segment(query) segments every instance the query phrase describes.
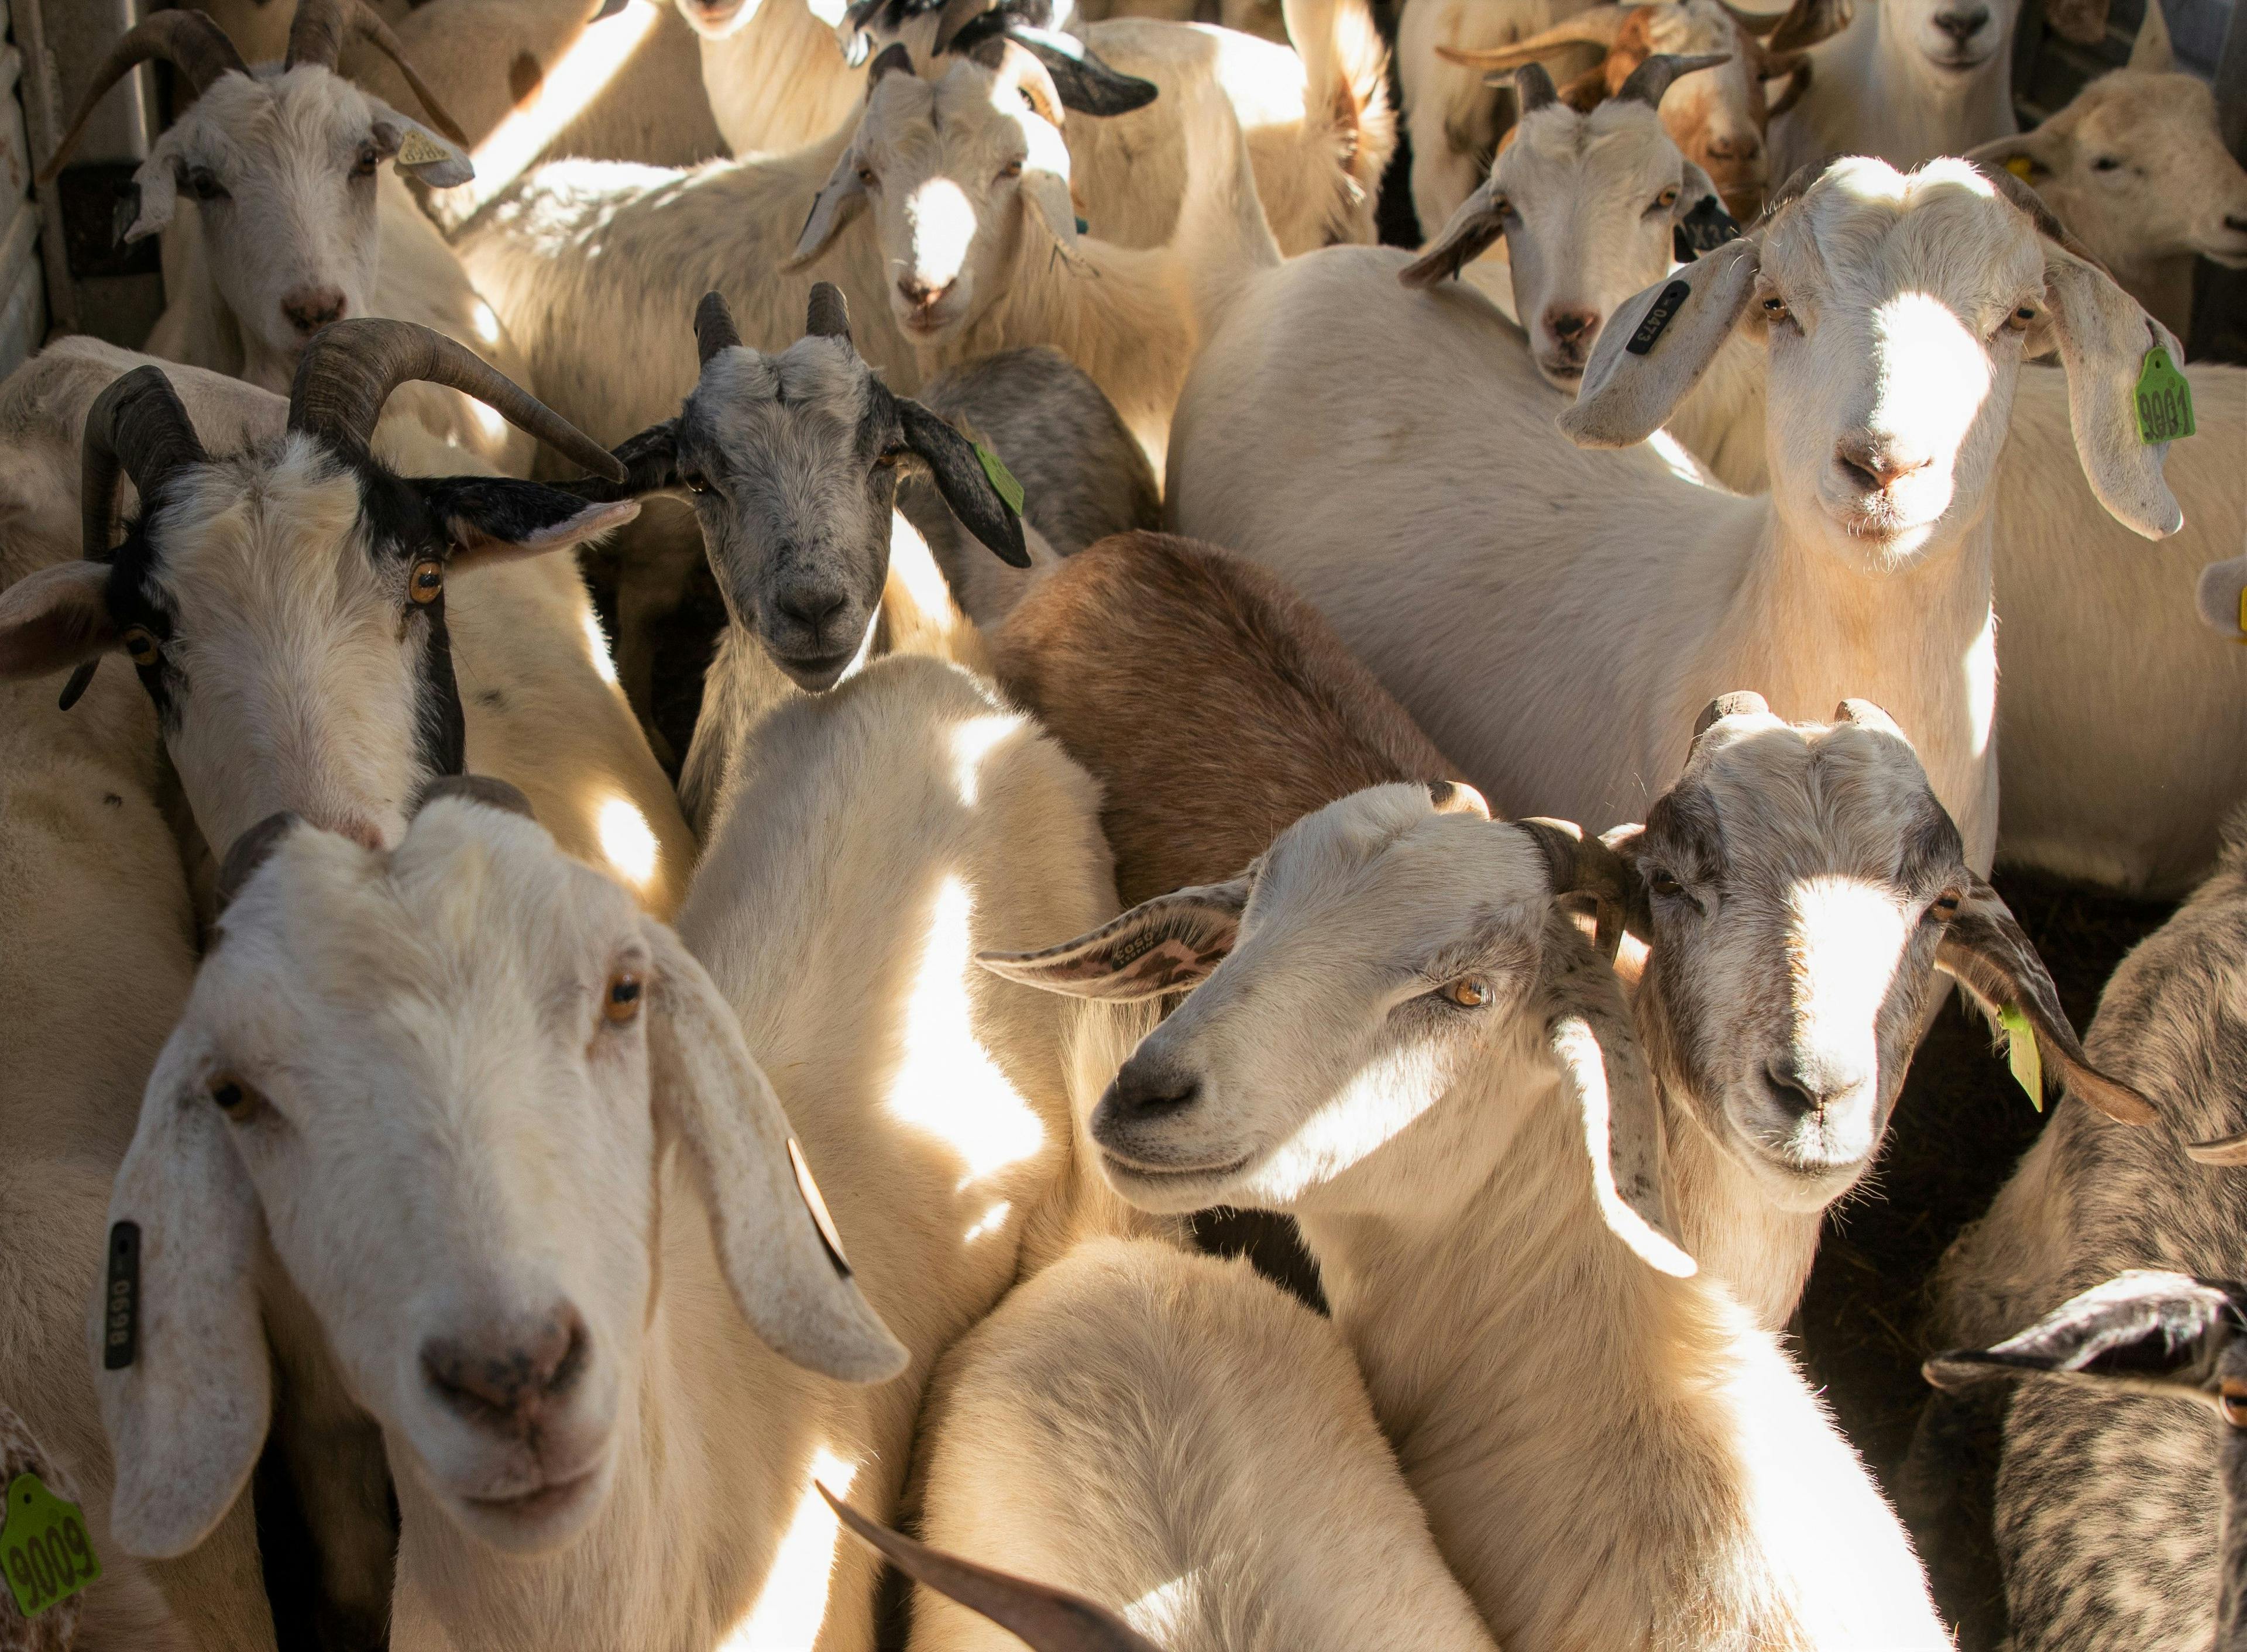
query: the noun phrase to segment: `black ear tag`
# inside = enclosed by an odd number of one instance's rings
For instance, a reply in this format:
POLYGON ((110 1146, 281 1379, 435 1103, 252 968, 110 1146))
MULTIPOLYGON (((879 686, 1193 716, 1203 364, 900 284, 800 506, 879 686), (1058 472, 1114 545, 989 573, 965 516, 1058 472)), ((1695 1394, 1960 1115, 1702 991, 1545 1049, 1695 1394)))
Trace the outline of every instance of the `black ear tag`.
POLYGON ((1690 283, 1678 279, 1667 285, 1624 346, 1628 352, 1641 356, 1647 355, 1691 292, 1690 283))
POLYGON ((1719 197, 1712 195, 1705 197, 1673 228, 1673 256, 1678 263, 1688 263, 1742 235, 1741 228, 1725 209, 1719 197))
POLYGON ((122 1370, 133 1365, 137 1358, 140 1269, 140 1230, 136 1223, 120 1220, 110 1232, 104 1303, 104 1369, 122 1370))
POLYGON ((80 700, 93 679, 101 657, 98 656, 84 662, 72 672, 58 701, 58 709, 67 712, 80 700))

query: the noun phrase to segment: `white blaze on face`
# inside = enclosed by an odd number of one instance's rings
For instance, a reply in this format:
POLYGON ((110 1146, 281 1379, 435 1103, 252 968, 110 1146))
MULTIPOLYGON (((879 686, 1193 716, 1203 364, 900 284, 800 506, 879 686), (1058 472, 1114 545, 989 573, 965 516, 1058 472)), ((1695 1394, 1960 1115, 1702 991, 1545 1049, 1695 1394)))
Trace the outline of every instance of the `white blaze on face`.
POLYGON ((949 177, 935 176, 920 182, 905 198, 902 210, 906 230, 907 254, 899 275, 913 278, 927 290, 940 290, 955 282, 963 270, 977 226, 976 208, 959 184, 949 177))
POLYGON ((1793 1055, 1806 1078, 1839 1102, 1852 1087, 1865 1086, 1863 1093, 1847 1096, 1852 1102, 1868 1102, 1880 1070, 1878 1033, 1882 1009, 1894 985, 1916 919, 1885 886, 1843 876, 1820 876, 1794 884, 1788 896, 1788 948, 1793 1001, 1793 1055))
POLYGON ((1922 465, 1889 488, 1912 522, 1932 522, 1947 509, 1953 493, 1952 461, 1991 388, 1991 363, 1981 341, 1940 297, 1924 291, 1903 291, 1872 312, 1871 325, 1879 371, 1867 428, 1903 462, 1922 465))

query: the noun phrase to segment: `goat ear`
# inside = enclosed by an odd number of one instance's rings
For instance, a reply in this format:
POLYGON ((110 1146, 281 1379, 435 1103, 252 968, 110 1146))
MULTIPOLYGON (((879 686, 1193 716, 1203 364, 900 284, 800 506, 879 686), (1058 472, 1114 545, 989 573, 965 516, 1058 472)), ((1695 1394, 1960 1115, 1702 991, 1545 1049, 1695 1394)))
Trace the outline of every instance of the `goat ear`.
POLYGON ((1966 158, 1982 165, 2003 167, 2032 186, 2061 168, 2070 140, 2065 134, 2041 127, 1994 140, 1969 150, 1966 158))
POLYGON ((2063 1075, 2069 1092, 2117 1122, 2137 1126, 2152 1124, 2155 1110, 2136 1090, 2093 1067, 2070 1026, 2048 971, 2001 896, 1984 880, 1969 872, 1956 915, 1946 923, 1936 952, 1936 967, 1955 979, 1994 1024, 2010 1011, 2026 1020, 2042 1060, 2052 1060, 2063 1075))
POLYGON ((2171 38, 2160 0, 2148 0, 2140 28, 2134 38, 2127 67, 2149 72, 2170 72, 2175 66, 2171 38))
POLYGON ((137 1130, 113 1184, 106 1275, 89 1314, 89 1343, 96 1389, 117 1471, 110 1511, 111 1531, 126 1552, 150 1559, 180 1555, 201 1542, 239 1497, 265 1441, 270 1410, 270 1359, 252 1281, 258 1265, 262 1225, 254 1191, 229 1134, 231 1127, 206 1092, 208 1052, 193 1008, 166 1045, 149 1081, 137 1130))
POLYGON ((2067 1300, 2026 1330, 1986 1350, 1963 1350, 1940 1355, 1926 1362, 1923 1373, 1932 1385, 1948 1389, 1969 1387, 1989 1378, 2019 1373, 2046 1374, 2109 1388, 2198 1390, 2199 1383, 2214 1374, 2222 1348, 2240 1332, 2240 1307, 2226 1288, 2180 1273, 2135 1270, 2124 1273, 2067 1300))
POLYGON ((1062 258, 1074 274, 1083 276, 1095 273, 1081 248, 1075 205, 1070 188, 1068 154, 1059 133, 1043 122, 1026 122, 1031 144, 1020 184, 1020 195, 1042 226, 1054 252, 1062 258))
POLYGON ((1606 965, 1588 952, 1554 986, 1555 1012, 1547 1025, 1547 1045, 1560 1073, 1564 1096, 1580 1109, 1596 1201, 1607 1225, 1638 1257, 1657 1271, 1677 1278, 1694 1275, 1697 1264, 1667 1235, 1662 1123, 1652 1082, 1630 1027, 1630 1017, 1606 965))
POLYGON ((543 554, 582 543, 625 523, 639 514, 638 500, 591 502, 542 484, 509 478, 468 476, 431 480, 419 484, 432 511, 445 526, 454 547, 447 567, 460 572, 497 561, 543 554))
POLYGON ((173 154, 160 147, 136 170, 133 180, 137 210, 116 238, 127 245, 168 229, 176 213, 177 179, 173 154))
POLYGON ((818 256, 864 205, 865 193, 857 172, 859 163, 854 145, 845 148, 812 204, 793 254, 779 267, 786 272, 799 270, 818 256))
POLYGON ((74 666, 119 647, 119 634, 107 604, 106 590, 111 570, 100 563, 74 560, 38 570, 0 592, 0 679, 35 678, 74 666))
POLYGON ((1560 428, 1581 447, 1622 447, 1637 444, 1662 425, 1697 382, 1731 333, 1753 290, 1759 265, 1760 236, 1752 234, 1726 242, 1620 305, 1594 346, 1579 398, 1560 418, 1560 428))
POLYGON ((1003 978, 1069 996, 1127 1001, 1189 989, 1214 972, 1233 948, 1251 884, 1246 877, 1219 884, 1189 887, 1143 903, 1100 928, 1059 945, 1033 952, 979 952, 976 961, 1003 978))
POLYGON ((377 147, 386 158, 393 158, 397 170, 435 188, 453 188, 471 181, 476 174, 468 155, 450 140, 379 102, 375 103, 378 117, 373 127, 377 147))
POLYGON ((906 444, 928 464, 939 493, 961 523, 1005 563, 1020 568, 1031 566, 1019 514, 1000 493, 975 445, 922 404, 900 398, 895 404, 906 444))
POLYGON ((1504 235, 1509 202, 1492 178, 1486 178, 1451 215, 1440 232, 1415 261, 1398 271, 1398 281, 1407 288, 1424 289, 1456 276, 1504 235))
POLYGON ((1159 89, 1153 82, 1115 71, 1083 42, 1066 34, 1017 24, 1004 29, 1005 38, 1022 46, 1046 68, 1054 84, 1057 96, 1064 109, 1096 117, 1109 117, 1130 113, 1156 101, 1159 89))
POLYGON ((648 1036, 651 1084, 659 1124, 682 1144, 709 1215, 719 1258, 738 1308, 759 1336, 779 1355, 801 1367, 843 1382, 883 1382, 902 1372, 909 1357, 855 1284, 771 1086, 746 1047, 738 1019, 702 967, 668 926, 649 920, 644 927, 653 957, 648 1036))
POLYGON ((2162 348, 2172 364, 2182 364, 2185 355, 2178 340, 2100 269, 2048 240, 2045 241, 2046 296, 2069 389, 2070 414, 2079 459, 2099 501, 2117 521, 2149 540, 2165 537, 2182 527, 2184 515, 2162 474, 2168 443, 2147 443, 2141 439, 2135 391, 2150 351, 2162 348))
POLYGON ((2247 556, 2211 563, 2202 570, 2196 591, 2198 611, 2203 621, 2220 634, 2237 642, 2247 642, 2247 556))

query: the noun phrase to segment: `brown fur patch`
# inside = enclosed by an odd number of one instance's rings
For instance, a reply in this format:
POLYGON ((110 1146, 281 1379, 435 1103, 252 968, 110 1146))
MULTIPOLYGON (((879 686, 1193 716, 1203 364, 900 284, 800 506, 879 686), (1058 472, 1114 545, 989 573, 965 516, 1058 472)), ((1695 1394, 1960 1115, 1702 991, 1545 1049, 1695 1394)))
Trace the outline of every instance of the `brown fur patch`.
POLYGON ((1166 535, 1137 532, 1109 537, 1072 557, 1028 596, 991 638, 996 672, 1004 688, 1031 708, 1103 788, 1103 827, 1116 856, 1118 891, 1127 907, 1175 889, 1234 877, 1296 818, 1371 784, 1463 778, 1314 609, 1268 572, 1216 548, 1166 535))
POLYGON ((509 67, 509 83, 510 93, 516 106, 525 103, 537 92, 543 84, 543 70, 537 58, 526 50, 518 54, 509 67))

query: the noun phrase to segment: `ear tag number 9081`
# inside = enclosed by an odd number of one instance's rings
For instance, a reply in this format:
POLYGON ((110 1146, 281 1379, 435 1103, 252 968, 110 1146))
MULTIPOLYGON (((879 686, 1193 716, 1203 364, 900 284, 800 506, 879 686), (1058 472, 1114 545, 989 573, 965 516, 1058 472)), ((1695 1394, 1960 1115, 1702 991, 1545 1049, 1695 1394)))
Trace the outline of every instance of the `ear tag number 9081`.
POLYGON ((2190 383, 2171 361, 2165 349, 2157 345, 2147 352, 2134 395, 2141 442, 2148 445, 2168 442, 2196 434, 2190 383))
POLYGON ((37 1473, 18 1474, 7 1486, 5 1525, 0 1525, 0 1567, 17 1606, 26 1619, 35 1617, 84 1589, 102 1574, 79 1507, 52 1493, 37 1473))

